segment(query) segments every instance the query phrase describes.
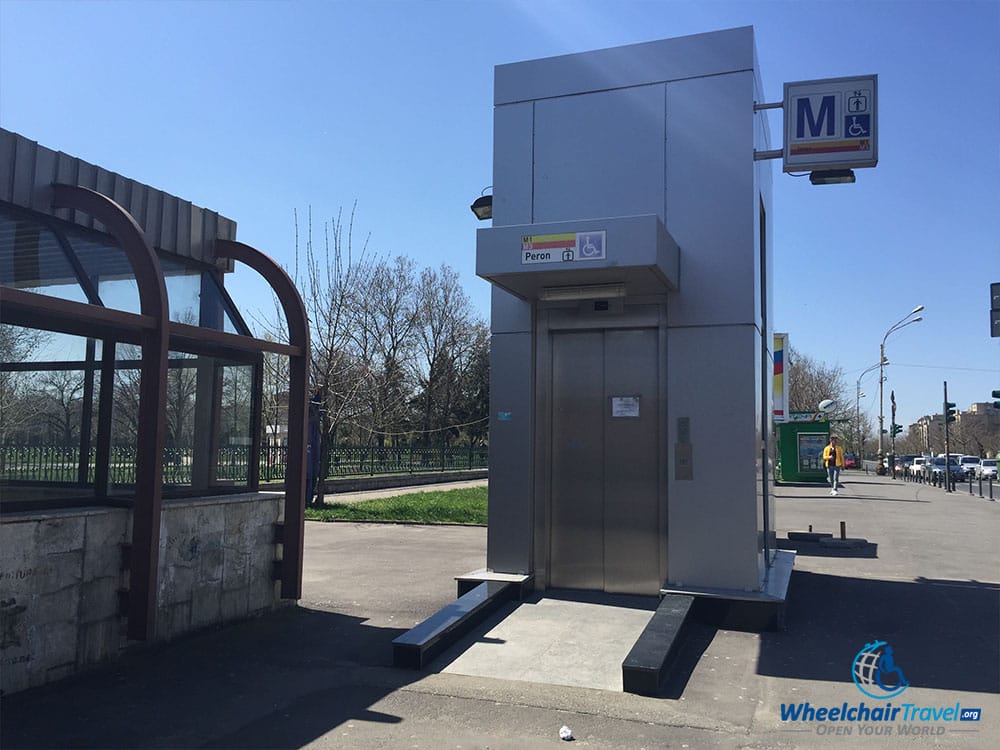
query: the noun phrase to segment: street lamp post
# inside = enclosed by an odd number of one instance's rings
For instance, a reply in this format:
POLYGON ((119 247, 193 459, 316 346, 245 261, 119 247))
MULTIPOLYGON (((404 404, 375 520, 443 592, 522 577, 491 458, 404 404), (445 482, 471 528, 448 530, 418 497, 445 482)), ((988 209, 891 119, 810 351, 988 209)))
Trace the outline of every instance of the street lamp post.
POLYGON ((925 309, 923 305, 918 305, 889 329, 884 336, 880 345, 879 378, 879 428, 877 457, 878 461, 878 471, 881 471, 884 454, 883 449, 884 416, 883 397, 883 385, 885 380, 884 371, 884 365, 887 364, 885 357, 885 343, 889 335, 908 325, 921 321, 923 316, 910 317, 925 309))
POLYGON ((865 369, 858 378, 856 384, 856 404, 857 426, 857 434, 858 438, 857 445, 857 453, 860 461, 864 461, 862 431, 860 417, 860 398, 867 394, 861 393, 860 384, 865 375, 875 369, 880 367, 881 364, 888 364, 879 362, 865 369))
POLYGON ((860 398, 867 395, 862 393, 860 389, 860 378, 857 385, 856 398, 856 415, 857 437, 857 453, 859 461, 864 462, 863 440, 861 423, 860 418, 860 398))

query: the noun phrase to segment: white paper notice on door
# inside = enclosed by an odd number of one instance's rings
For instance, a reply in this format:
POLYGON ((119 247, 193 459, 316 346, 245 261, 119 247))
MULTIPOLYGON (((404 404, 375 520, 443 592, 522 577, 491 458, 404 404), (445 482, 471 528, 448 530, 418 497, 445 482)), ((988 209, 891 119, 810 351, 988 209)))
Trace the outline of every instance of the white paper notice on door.
POLYGON ((640 415, 640 396, 612 396, 611 399, 612 412, 611 416, 615 418, 638 418, 640 415))

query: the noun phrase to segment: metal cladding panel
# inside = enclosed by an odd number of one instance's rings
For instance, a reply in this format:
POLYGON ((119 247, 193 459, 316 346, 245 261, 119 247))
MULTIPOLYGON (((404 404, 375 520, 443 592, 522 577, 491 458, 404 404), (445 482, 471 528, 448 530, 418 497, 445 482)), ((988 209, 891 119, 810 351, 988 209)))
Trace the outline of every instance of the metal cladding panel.
POLYGON ((529 223, 533 221, 531 188, 533 164, 533 146, 534 106, 531 102, 494 108, 493 214, 493 226, 498 226, 529 223))
POLYGON ((657 594, 663 582, 660 576, 660 536, 661 486, 659 480, 661 434, 658 383, 658 334, 655 328, 637 330, 605 331, 603 410, 605 428, 604 461, 604 589, 610 592, 645 594, 657 594), (615 413, 615 401, 623 396, 637 399, 637 407, 626 415, 615 413))
POLYGON ((756 326, 748 325, 695 327, 668 330, 669 359, 667 374, 669 453, 672 457, 679 439, 678 420, 687 417, 692 455, 690 480, 678 479, 673 459, 668 484, 668 560, 669 582, 674 585, 712 587, 751 591, 759 589, 758 560, 758 497, 757 468, 760 452, 754 353, 760 341, 756 326))
POLYGON ((14 133, 0 128, 0 200, 7 202, 13 202, 12 198, 14 179, 15 156, 17 145, 17 138, 14 133))
POLYGON ((216 239, 235 240, 236 223, 211 211, 183 201, 181 210, 177 210, 180 199, 72 156, 46 148, 13 132, 0 129, 0 200, 74 223, 78 225, 103 231, 105 227, 85 213, 67 209, 52 209, 50 188, 53 183, 71 184, 92 189, 114 200, 133 216, 146 233, 148 242, 159 250, 210 263, 214 262, 214 243, 216 239), (171 206, 166 218, 160 213, 171 206))
POLYGON ((624 282, 628 294, 658 294, 679 287, 679 248, 656 215, 647 215, 580 221, 496 227, 477 230, 477 274, 523 299, 535 299, 542 287, 624 282), (605 232, 603 259, 562 261, 553 255, 553 262, 523 262, 522 238, 527 235, 563 235, 571 233, 592 233, 605 232))
POLYGON ((534 222, 568 221, 585 218, 652 214, 664 218, 665 102, 663 84, 657 84, 540 101, 535 104, 534 169, 532 187, 534 222))
MULTIPOLYGON (((76 185, 95 189, 97 176, 97 167, 89 163, 77 161, 77 180, 76 185)), ((81 226, 93 228, 93 218, 87 213, 74 209, 72 221, 81 226)))
POLYGON ((491 339, 490 378, 490 429, 487 564, 489 569, 498 572, 526 574, 532 571, 533 522, 533 491, 532 462, 534 421, 533 417, 532 362, 532 333, 494 334, 491 339))
MULTIPOLYGON (((74 185, 78 184, 79 170, 79 161, 75 160, 60 152, 58 155, 58 161, 55 179, 57 183, 74 185)), ((75 209, 61 208, 54 211, 54 215, 65 221, 75 223, 75 209)))
MULTIPOLYGON (((772 340, 773 302, 773 261, 772 218, 773 160, 759 160, 754 165, 755 192, 763 209, 763 217, 759 209, 756 217, 755 238, 758 243, 757 251, 764 263, 757 263, 757 274, 755 278, 755 293, 758 299, 754 305, 758 311, 758 325, 764 333, 767 347, 770 348, 772 340), (762 241, 764 246, 760 247, 762 241)), ((755 113, 754 124, 754 149, 760 151, 771 151, 771 138, 766 110, 755 113)), ((755 67, 755 101, 765 101, 758 68, 755 67)))
POLYGON ((550 490, 551 524, 549 582, 553 587, 605 590, 605 475, 604 334, 600 331, 558 332, 551 337, 552 391, 550 490))
POLYGON ((33 143, 24 139, 18 138, 13 149, 14 165, 14 179, 11 192, 11 202, 22 207, 30 208, 32 204, 32 195, 35 178, 35 157, 37 149, 33 143))
POLYGON ((757 316, 754 287, 756 256, 755 220, 758 212, 753 154, 754 146, 753 71, 672 83, 667 86, 667 227, 683 250, 681 260, 684 271, 683 290, 669 301, 670 326, 755 323, 757 316))
POLYGON ((754 64, 754 47, 752 26, 581 53, 502 65, 495 68, 494 97, 495 105, 622 88, 752 69, 754 64))
POLYGON ((32 205, 29 207, 36 211, 48 211, 51 203, 51 187, 57 176, 58 153, 41 149, 36 151, 35 158, 34 180, 30 198, 32 205))
POLYGON ((533 309, 532 304, 509 293, 494 284, 491 288, 492 295, 491 304, 491 332, 495 334, 502 333, 533 332, 533 309))

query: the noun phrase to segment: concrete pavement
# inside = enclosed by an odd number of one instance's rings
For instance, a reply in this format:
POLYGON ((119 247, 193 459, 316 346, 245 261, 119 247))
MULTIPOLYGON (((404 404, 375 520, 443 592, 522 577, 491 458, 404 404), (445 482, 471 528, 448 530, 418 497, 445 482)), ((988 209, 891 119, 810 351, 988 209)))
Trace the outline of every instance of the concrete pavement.
MULTIPOLYGON (((786 632, 761 634, 696 626, 662 698, 645 698, 592 686, 558 684, 552 676, 598 658, 585 636, 571 647, 572 631, 556 639, 563 650, 532 673, 509 671, 503 654, 520 637, 498 620, 485 623, 471 640, 489 646, 496 667, 488 674, 467 674, 460 645, 422 673, 391 668, 391 640, 455 597, 453 576, 485 565, 485 528, 372 524, 307 524, 304 593, 301 607, 132 653, 112 665, 55 684, 2 699, 0 747, 213 748, 524 748, 560 746, 559 727, 569 725, 579 746, 609 748, 798 748, 936 746, 952 748, 992 748, 1000 741, 1000 560, 998 503, 848 471, 843 492, 833 499, 822 486, 777 487, 776 516, 780 535, 809 526, 837 534, 843 520, 849 535, 871 542, 859 550, 831 550, 801 543, 790 588, 786 632), (911 685, 897 701, 927 706, 981 707, 980 722, 926 725, 944 734, 921 737, 874 734, 903 724, 863 725, 781 721, 781 704, 841 705, 865 699, 851 680, 851 662, 861 647, 876 638, 889 641, 911 685), (830 728, 853 731, 850 737, 824 733, 830 728)), ((539 617, 534 629, 566 628, 567 619, 539 617)), ((578 615, 582 625, 601 625, 606 609, 578 615)), ((540 597, 520 606, 540 611, 553 602, 540 597)), ((594 605, 621 608, 622 603, 590 596, 594 605)))

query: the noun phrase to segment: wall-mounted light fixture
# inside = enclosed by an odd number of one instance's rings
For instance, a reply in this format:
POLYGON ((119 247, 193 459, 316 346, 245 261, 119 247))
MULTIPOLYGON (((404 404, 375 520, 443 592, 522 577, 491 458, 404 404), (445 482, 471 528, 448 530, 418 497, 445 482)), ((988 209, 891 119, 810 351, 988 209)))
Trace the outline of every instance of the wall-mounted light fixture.
POLYGON ((626 292, 624 283, 600 284, 572 286, 550 287, 542 288, 539 293, 539 299, 543 301, 557 301, 599 299, 609 299, 625 297, 626 292))
POLYGON ((482 191, 481 196, 474 201, 470 207, 472 211, 479 220, 486 220, 492 218, 493 195, 485 195, 486 190, 490 190, 493 186, 489 186, 482 191))
POLYGON ((810 181, 813 185, 836 184, 853 184, 856 180, 853 170, 848 169, 846 170, 824 170, 812 171, 810 174, 810 181))

